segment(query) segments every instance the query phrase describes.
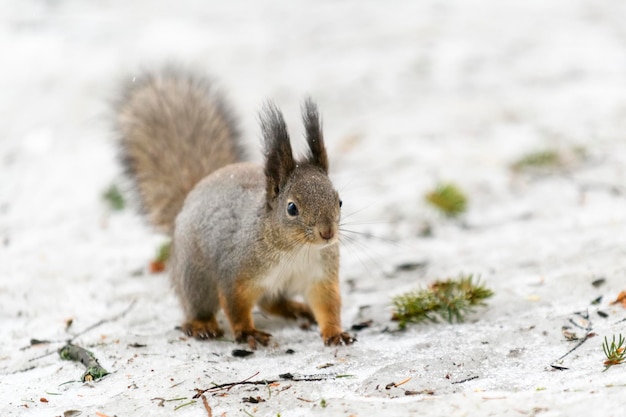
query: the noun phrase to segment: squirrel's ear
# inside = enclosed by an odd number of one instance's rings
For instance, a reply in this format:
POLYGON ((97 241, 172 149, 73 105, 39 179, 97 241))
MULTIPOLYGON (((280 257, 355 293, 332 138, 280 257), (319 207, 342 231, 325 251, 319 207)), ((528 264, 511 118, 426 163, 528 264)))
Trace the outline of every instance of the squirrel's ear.
POLYGON ((275 104, 268 102, 264 107, 260 117, 265 146, 265 171, 267 186, 267 198, 268 202, 274 199, 278 194, 295 168, 295 162, 293 158, 291 145, 285 122, 282 114, 275 104))
POLYGON ((310 163, 321 168, 324 172, 328 173, 328 159, 324 143, 323 135, 320 118, 317 107, 310 97, 306 98, 302 110, 303 118, 306 134, 306 138, 310 151, 310 153, 307 158, 310 163))

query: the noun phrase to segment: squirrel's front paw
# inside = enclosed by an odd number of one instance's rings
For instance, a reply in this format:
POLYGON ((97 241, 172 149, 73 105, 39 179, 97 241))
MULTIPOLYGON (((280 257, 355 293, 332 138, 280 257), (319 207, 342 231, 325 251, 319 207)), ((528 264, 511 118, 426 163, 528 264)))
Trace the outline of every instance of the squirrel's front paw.
POLYGON ((354 343, 357 340, 348 333, 346 332, 341 332, 336 334, 322 337, 324 338, 324 343, 326 346, 347 345, 354 343))
POLYGON ((250 330, 247 330, 236 332, 235 337, 237 342, 242 343, 248 343, 249 347, 253 350, 257 350, 257 342, 264 346, 267 346, 271 337, 271 334, 259 330, 254 329, 250 330))
POLYGON ((215 319, 210 320, 192 320, 183 324, 181 327, 183 332, 188 336, 203 340, 217 338, 223 336, 223 331, 219 327, 215 319))

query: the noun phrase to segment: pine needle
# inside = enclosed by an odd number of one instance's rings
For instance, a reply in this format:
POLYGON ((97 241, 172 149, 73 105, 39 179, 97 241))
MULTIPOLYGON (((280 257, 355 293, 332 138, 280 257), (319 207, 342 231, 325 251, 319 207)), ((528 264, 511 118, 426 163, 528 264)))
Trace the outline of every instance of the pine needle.
POLYGON ((425 289, 421 289, 400 295, 393 298, 395 309, 392 319, 399 322, 399 328, 404 329, 408 323, 419 323, 425 321, 437 322, 443 319, 451 323, 463 321, 466 314, 473 311, 474 307, 485 305, 484 300, 492 296, 493 292, 489 289, 479 284, 478 279, 474 280, 472 274, 454 279, 438 280, 425 289))

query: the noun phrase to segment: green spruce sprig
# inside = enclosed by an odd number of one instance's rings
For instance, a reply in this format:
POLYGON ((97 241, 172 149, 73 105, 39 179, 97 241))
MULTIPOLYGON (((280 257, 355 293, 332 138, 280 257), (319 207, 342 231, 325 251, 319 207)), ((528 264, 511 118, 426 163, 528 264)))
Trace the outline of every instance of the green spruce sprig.
POLYGON ((618 365, 623 363, 626 359, 626 339, 620 333, 619 335, 618 341, 615 340, 615 335, 612 336, 612 340, 610 345, 606 336, 605 337, 602 347, 605 355, 607 359, 604 362, 605 370, 614 365, 618 365))
POLYGON ((438 280, 431 284, 425 289, 420 289, 394 297, 392 301, 395 308, 392 320, 398 321, 399 328, 404 329, 408 323, 419 323, 425 321, 437 322, 442 319, 451 323, 463 321, 467 313, 473 311, 474 307, 485 305, 484 300, 492 296, 493 291, 480 284, 471 274, 457 279, 438 280))

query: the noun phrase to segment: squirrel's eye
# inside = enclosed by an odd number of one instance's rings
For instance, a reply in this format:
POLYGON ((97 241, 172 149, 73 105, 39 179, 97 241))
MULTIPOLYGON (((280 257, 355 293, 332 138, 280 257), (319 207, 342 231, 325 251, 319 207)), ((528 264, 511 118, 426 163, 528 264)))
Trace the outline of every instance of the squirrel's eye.
POLYGON ((290 216, 294 217, 298 215, 299 213, 297 206, 293 202, 289 202, 287 206, 287 212, 290 216))
POLYGON ((341 199, 339 201, 339 207, 341 208, 343 203, 341 199))

